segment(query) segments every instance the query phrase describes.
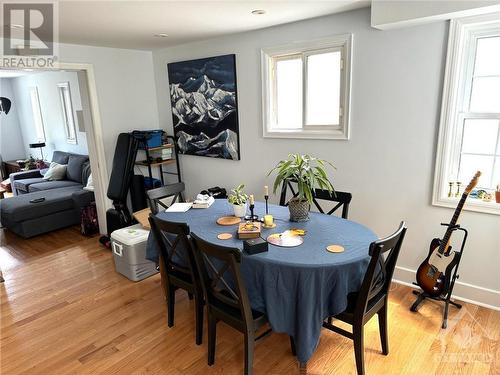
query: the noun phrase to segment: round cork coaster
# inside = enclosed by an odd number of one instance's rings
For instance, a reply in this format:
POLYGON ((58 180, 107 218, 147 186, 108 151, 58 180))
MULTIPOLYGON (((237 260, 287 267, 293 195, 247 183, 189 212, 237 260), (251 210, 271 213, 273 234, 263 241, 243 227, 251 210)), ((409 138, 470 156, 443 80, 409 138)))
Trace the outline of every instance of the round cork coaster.
POLYGON ((224 216, 226 217, 221 217, 216 220, 217 224, 225 226, 229 226, 238 224, 241 222, 241 218, 233 216, 224 216))
POLYGON ((230 233, 221 233, 217 235, 217 238, 220 240, 227 240, 233 237, 234 236, 230 233))
POLYGON ((333 253, 340 253, 344 251, 344 247, 340 245, 330 245, 326 247, 326 250, 333 253))

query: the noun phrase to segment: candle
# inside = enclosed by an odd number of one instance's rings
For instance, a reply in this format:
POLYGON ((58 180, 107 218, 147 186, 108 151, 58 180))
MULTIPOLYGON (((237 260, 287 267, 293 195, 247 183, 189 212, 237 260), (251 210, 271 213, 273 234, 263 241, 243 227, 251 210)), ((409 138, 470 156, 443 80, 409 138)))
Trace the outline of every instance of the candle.
POLYGON ((268 226, 269 227, 273 225, 273 216, 268 214, 264 216, 264 222, 265 226, 268 226))
POLYGON ((254 205, 254 195, 253 194, 249 196, 250 200, 250 205, 254 205))
POLYGON ((265 186, 264 187, 264 196, 269 196, 269 189, 267 185, 265 186))

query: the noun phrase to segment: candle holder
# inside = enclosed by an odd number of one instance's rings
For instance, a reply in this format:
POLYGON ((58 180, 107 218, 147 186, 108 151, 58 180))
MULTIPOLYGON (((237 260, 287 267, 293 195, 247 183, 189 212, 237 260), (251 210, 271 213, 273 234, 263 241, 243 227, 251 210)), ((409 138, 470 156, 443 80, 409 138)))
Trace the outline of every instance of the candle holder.
POLYGON ((243 220, 250 221, 254 222, 259 220, 259 216, 254 214, 254 210, 255 206, 254 204, 250 204, 249 206, 250 210, 250 215, 246 215, 243 220))
POLYGON ((457 190, 455 194, 455 197, 458 197, 460 194, 460 190, 461 182, 458 181, 456 182, 457 186, 457 190))
POLYGON ((448 196, 449 198, 453 197, 453 193, 452 191, 454 183, 455 182, 449 182, 449 189, 448 196))
POLYGON ((265 213, 266 215, 269 214, 268 203, 269 195, 266 195, 264 196, 265 200, 265 213))

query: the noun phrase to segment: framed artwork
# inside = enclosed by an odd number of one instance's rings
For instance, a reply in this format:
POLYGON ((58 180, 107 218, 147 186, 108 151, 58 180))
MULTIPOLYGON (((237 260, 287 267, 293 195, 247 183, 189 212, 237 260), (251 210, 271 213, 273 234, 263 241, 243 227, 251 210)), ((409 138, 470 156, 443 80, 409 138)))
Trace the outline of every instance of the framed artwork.
POLYGON ((235 58, 235 54, 227 55, 173 63, 167 64, 174 131, 179 153, 217 158, 240 160, 240 151, 235 58))

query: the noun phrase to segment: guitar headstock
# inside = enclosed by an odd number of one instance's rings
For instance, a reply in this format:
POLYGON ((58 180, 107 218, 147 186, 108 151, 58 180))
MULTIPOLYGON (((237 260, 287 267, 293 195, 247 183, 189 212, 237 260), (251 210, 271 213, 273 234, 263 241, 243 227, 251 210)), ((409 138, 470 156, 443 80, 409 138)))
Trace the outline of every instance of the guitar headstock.
POLYGON ((465 189, 465 191, 464 192, 468 194, 477 186, 478 180, 481 175, 481 172, 479 171, 478 170, 470 182, 465 189))

